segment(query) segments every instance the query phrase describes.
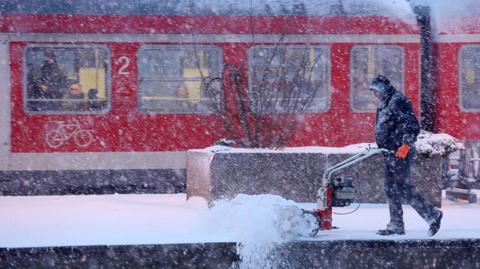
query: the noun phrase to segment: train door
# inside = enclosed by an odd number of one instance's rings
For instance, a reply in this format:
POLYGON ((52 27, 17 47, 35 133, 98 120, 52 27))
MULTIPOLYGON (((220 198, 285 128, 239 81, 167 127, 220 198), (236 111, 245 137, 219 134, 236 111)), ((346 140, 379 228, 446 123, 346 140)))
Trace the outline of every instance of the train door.
POLYGON ((10 143, 10 88, 9 64, 8 41, 8 36, 0 34, 0 171, 6 170, 8 165, 8 160, 10 149, 9 145, 10 143))

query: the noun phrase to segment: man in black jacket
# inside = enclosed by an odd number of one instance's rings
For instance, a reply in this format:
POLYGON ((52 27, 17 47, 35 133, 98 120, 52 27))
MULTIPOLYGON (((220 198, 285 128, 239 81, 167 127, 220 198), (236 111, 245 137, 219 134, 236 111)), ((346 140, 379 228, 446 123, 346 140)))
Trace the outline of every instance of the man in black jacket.
POLYGON ((405 234, 401 198, 403 197, 418 213, 429 225, 429 234, 433 235, 438 232, 443 214, 417 192, 410 180, 411 167, 413 163, 413 158, 415 153, 414 144, 421 128, 413 111, 411 103, 403 94, 395 89, 386 77, 379 75, 372 82, 370 89, 375 95, 382 102, 377 111, 375 130, 375 137, 378 147, 390 150, 392 154, 385 154, 384 158, 385 168, 385 188, 386 194, 389 199, 390 218, 390 222, 385 229, 377 231, 381 235, 405 234))

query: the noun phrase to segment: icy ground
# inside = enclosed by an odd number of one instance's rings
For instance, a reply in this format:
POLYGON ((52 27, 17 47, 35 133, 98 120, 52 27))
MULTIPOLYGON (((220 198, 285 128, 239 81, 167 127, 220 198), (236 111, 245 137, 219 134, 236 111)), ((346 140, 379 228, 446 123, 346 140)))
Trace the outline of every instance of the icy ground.
MULTIPOLYGON (((280 212, 271 205, 280 204, 287 207, 294 203, 277 196, 244 196, 209 209, 205 201, 201 198, 194 197, 186 201, 185 193, 172 195, 114 195, 78 196, 0 197, 0 246, 9 248, 22 247, 92 245, 152 244, 211 242, 243 242, 250 239, 267 240, 279 240, 278 226, 284 231, 289 229, 280 212)), ((356 212, 346 215, 333 215, 333 224, 340 228, 329 231, 322 231, 313 240, 355 239, 365 240, 388 239, 427 239, 427 225, 409 206, 405 206, 404 213, 407 234, 403 236, 380 237, 375 234, 376 230, 384 227, 388 220, 388 210, 386 204, 363 204, 356 212)), ((461 201, 454 202, 444 199, 442 208, 444 217, 441 229, 435 239, 480 238, 480 204, 471 204, 461 201)), ((345 208, 334 208, 335 212, 349 212, 356 208, 357 203, 345 208)), ((291 237, 285 239, 304 240, 312 240, 304 237, 296 238, 291 237)), ((305 208, 313 208, 315 204, 300 204, 305 208)))

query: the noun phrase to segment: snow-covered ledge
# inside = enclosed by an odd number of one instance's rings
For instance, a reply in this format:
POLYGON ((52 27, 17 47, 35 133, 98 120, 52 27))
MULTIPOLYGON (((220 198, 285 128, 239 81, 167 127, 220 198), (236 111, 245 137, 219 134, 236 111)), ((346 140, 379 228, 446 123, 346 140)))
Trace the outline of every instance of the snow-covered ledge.
MULTIPOLYGON (((323 172, 326 168, 342 160, 367 148, 370 144, 357 144, 344 147, 307 147, 287 148, 280 150, 234 148, 222 146, 215 146, 203 149, 190 150, 187 154, 187 197, 200 196, 211 202, 218 199, 230 199, 240 193, 251 194, 276 194, 298 202, 316 202, 316 192, 320 185, 323 172)), ((442 172, 442 166, 448 153, 462 146, 456 140, 445 134, 436 135, 422 133, 416 146, 418 152, 412 174, 412 179, 417 188, 425 197, 437 206, 441 206, 442 172)), ((356 202, 383 203, 386 199, 383 188, 384 171, 383 164, 383 156, 377 155, 342 171, 341 174, 355 176, 356 202)))

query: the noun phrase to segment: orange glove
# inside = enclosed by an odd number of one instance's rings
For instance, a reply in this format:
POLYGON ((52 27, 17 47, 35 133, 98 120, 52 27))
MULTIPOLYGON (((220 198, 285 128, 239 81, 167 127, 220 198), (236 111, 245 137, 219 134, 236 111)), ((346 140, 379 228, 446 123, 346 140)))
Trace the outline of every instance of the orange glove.
POLYGON ((405 158, 407 155, 410 149, 410 146, 404 144, 403 146, 402 144, 402 146, 398 148, 397 152, 395 154, 396 157, 401 158, 405 158))

